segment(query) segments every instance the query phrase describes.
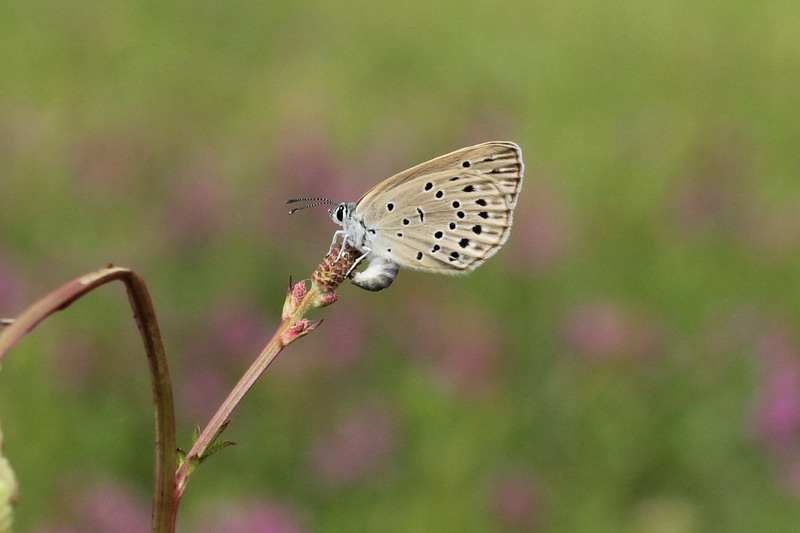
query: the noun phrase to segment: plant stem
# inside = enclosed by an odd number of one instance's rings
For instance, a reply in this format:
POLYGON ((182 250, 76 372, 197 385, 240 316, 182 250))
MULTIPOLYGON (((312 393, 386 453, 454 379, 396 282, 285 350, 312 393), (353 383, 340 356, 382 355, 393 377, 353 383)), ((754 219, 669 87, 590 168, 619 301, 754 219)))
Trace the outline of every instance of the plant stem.
POLYGON ((167 361, 152 302, 143 279, 130 269, 109 267, 86 274, 55 289, 26 309, 12 321, 4 318, 4 327, 0 332, 0 360, 18 342, 48 316, 67 307, 76 300, 102 285, 119 279, 125 283, 131 307, 144 344, 150 373, 155 413, 155 463, 152 530, 159 533, 173 531, 176 502, 172 496, 174 492, 174 473, 177 466, 174 405, 167 361))
MULTIPOLYGON (((228 420, 231 414, 241 400, 276 357, 288 343, 284 337, 288 330, 304 317, 308 310, 312 307, 320 292, 316 285, 312 285, 299 304, 288 317, 283 320, 273 336, 244 374, 206 426, 187 455, 186 459, 176 473, 175 491, 175 498, 178 503, 185 492, 187 482, 192 472, 194 462, 198 460, 213 442, 223 424, 228 420)), ((177 504, 173 507, 177 512, 177 504)))

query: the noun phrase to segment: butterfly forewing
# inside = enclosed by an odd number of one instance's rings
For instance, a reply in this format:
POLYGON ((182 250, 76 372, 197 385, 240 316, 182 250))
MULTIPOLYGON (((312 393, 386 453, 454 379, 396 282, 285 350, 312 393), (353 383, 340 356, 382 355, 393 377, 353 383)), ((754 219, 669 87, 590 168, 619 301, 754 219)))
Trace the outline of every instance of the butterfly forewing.
POLYGON ((399 173, 380 183, 370 190, 358 201, 358 205, 371 203, 374 197, 383 193, 386 189, 390 189, 410 181, 421 179, 432 173, 456 171, 468 171, 492 177, 504 195, 508 195, 508 202, 512 210, 516 202, 521 186, 524 167, 520 147, 514 143, 506 141, 493 141, 473 146, 463 148, 421 164, 399 173))
POLYGON ((513 207, 510 203, 511 196, 505 192, 506 188, 491 175, 461 166, 447 170, 422 174, 391 187, 381 189, 370 197, 368 203, 359 202, 355 212, 363 214, 366 227, 375 231, 373 239, 373 251, 404 266, 426 270, 457 272, 471 271, 496 252, 507 239, 512 220, 513 207))

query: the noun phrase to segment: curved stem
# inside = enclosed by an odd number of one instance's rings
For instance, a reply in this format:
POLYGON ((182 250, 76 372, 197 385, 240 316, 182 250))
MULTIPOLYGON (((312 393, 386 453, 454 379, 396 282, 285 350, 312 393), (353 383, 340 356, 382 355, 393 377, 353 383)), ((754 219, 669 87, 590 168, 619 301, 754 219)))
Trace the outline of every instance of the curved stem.
POLYGON ((156 532, 169 532, 174 530, 177 502, 172 496, 174 492, 174 473, 177 465, 174 405, 167 361, 152 302, 143 279, 131 270, 123 268, 109 267, 82 276, 65 284, 51 292, 28 308, 0 331, 0 361, 11 348, 48 316, 67 307, 73 302, 101 285, 117 280, 125 283, 131 307, 145 347, 151 379, 155 409, 155 465, 152 530, 156 532))

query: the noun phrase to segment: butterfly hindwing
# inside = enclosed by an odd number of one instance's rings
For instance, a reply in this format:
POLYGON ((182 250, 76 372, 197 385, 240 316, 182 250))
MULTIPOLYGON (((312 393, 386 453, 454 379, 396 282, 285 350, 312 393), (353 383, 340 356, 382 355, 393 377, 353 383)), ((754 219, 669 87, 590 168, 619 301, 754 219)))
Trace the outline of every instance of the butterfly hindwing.
MULTIPOLYGON (((367 204, 360 200, 355 213, 363 215, 365 226, 374 232, 372 239, 372 253, 411 268, 455 273, 471 271, 496 252, 508 238, 513 212, 512 196, 503 189, 509 189, 489 174, 461 166, 453 169, 423 174, 390 187, 382 188, 370 196, 367 204)), ((519 183, 513 189, 519 191, 519 183)))

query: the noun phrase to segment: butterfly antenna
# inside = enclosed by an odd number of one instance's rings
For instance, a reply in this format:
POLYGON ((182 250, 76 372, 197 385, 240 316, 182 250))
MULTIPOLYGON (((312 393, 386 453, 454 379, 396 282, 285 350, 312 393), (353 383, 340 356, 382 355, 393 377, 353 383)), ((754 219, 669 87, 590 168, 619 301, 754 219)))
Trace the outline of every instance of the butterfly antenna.
POLYGON ((292 214, 296 212, 307 208, 314 207, 321 205, 329 204, 338 205, 338 203, 326 198, 297 198, 295 199, 290 199, 286 201, 287 204, 299 202, 312 202, 310 204, 292 209, 290 210, 289 214, 292 214))

